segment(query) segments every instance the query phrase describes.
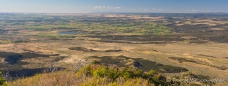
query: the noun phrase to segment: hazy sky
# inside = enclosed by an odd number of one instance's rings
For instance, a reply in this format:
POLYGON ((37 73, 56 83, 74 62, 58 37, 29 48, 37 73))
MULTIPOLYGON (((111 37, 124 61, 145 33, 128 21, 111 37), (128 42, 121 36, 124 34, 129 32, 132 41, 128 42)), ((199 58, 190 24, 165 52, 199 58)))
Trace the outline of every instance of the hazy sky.
POLYGON ((0 0, 0 12, 26 12, 47 13, 80 13, 101 12, 154 12, 158 13, 159 12, 178 13, 182 13, 203 12, 228 12, 228 0, 0 0))

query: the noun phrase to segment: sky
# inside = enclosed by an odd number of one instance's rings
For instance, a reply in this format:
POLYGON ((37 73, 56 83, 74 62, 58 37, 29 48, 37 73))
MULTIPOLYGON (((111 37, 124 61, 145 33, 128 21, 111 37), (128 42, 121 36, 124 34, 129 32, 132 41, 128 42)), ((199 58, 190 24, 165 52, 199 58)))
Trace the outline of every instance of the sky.
POLYGON ((0 0, 0 12, 17 12, 38 13, 84 13, 105 12, 111 12, 126 13, 130 12, 137 13, 188 13, 209 12, 227 12, 228 14, 228 0, 0 0))

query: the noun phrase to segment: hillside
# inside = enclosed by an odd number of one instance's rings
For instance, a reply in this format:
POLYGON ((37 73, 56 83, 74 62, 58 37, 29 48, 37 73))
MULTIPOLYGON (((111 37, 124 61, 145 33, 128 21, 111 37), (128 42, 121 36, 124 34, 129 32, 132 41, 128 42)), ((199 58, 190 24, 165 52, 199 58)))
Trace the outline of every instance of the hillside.
MULTIPOLYGON (((176 79, 181 80, 185 78, 203 78, 190 73, 186 74, 183 74, 183 76, 177 76, 170 78, 171 77, 168 78, 166 77, 154 70, 151 70, 147 72, 139 69, 133 68, 120 68, 108 66, 101 65, 99 61, 94 61, 93 63, 84 67, 83 67, 77 71, 73 70, 64 70, 56 72, 47 73, 37 74, 34 76, 25 78, 21 78, 14 81, 10 81, 6 82, 4 79, 0 78, 0 84, 2 84, 5 86, 158 86, 163 85, 161 86, 182 85, 193 85, 195 86, 205 84, 211 85, 209 84, 216 84, 214 83, 197 83, 181 81, 176 81, 178 80, 176 79)), ((207 80, 209 78, 203 77, 207 80)))

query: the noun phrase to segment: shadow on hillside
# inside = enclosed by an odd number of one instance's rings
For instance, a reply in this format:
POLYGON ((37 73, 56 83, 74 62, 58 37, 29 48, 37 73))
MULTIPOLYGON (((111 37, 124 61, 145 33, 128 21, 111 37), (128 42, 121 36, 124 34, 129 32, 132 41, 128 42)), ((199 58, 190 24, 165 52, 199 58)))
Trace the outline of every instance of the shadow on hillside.
POLYGON ((167 65, 166 65, 158 63, 148 60, 146 60, 142 58, 132 58, 124 56, 120 55, 122 56, 105 56, 101 57, 95 56, 88 57, 93 59, 94 58, 99 60, 99 62, 103 64, 108 66, 109 65, 116 65, 118 67, 135 67, 141 69, 145 71, 156 70, 163 73, 177 73, 189 71, 185 68, 175 66, 167 65))
POLYGON ((48 55, 35 53, 33 52, 20 53, 6 52, 0 52, 0 57, 2 57, 6 59, 4 61, 12 65, 16 64, 22 59, 30 58, 45 57, 54 56, 58 56, 58 54, 48 55))
POLYGON ((3 74, 3 78, 4 77, 8 80, 12 80, 20 78, 29 77, 34 76, 36 74, 42 73, 46 73, 58 71, 65 69, 63 68, 58 67, 54 68, 43 68, 29 69, 14 70, 5 71, 7 70, 3 71, 2 76, 3 74))

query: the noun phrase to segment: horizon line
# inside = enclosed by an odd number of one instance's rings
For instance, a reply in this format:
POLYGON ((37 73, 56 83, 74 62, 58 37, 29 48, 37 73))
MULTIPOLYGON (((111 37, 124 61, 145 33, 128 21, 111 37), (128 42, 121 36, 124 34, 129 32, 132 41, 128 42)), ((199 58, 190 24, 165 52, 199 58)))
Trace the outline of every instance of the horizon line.
POLYGON ((32 14, 117 14, 130 13, 141 14, 142 13, 142 14, 157 13, 166 13, 164 14, 169 13, 175 13, 173 14, 178 13, 185 13, 189 14, 200 13, 228 13, 228 12, 88 12, 80 13, 81 12, 75 13, 69 13, 71 12, 66 13, 68 12, 64 13, 58 12, 60 13, 54 12, 50 13, 46 12, 0 12, 1 13, 17 13, 15 14, 19 13, 32 14))

